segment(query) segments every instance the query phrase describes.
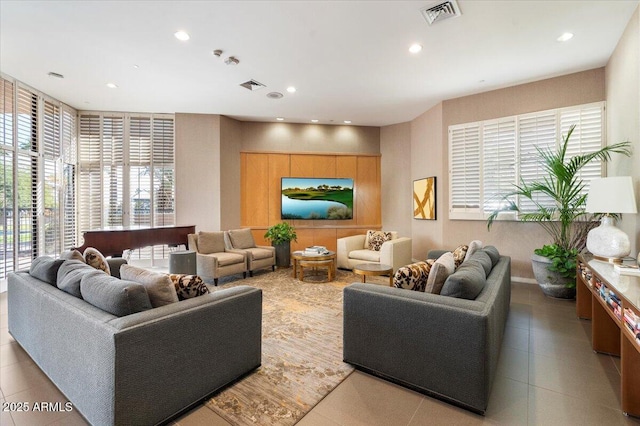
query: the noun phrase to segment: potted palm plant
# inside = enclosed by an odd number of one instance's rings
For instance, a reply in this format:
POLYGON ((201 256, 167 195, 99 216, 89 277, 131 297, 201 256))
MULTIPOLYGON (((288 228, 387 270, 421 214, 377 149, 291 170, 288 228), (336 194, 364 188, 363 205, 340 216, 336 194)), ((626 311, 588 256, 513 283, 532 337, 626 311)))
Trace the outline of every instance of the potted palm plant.
POLYGON ((286 222, 282 222, 268 228, 264 236, 264 238, 271 241, 272 245, 276 250, 276 265, 279 267, 290 267, 290 241, 297 241, 297 235, 294 227, 286 222))
POLYGON ((505 204, 491 213, 486 223, 489 230, 499 214, 505 211, 517 211, 521 220, 538 223, 552 239, 552 243, 534 250, 532 261, 534 274, 545 295, 560 298, 574 298, 576 281, 576 256, 585 248, 587 232, 598 224, 598 217, 585 214, 586 196, 585 183, 580 177, 579 171, 593 160, 609 161, 613 153, 631 156, 630 142, 623 142, 603 147, 597 151, 568 158, 567 149, 570 137, 576 127, 572 125, 558 150, 537 148, 539 159, 546 176, 533 182, 521 181, 519 185, 514 185, 515 189, 502 197, 505 204), (528 200, 535 209, 525 212, 521 212, 513 197, 528 200), (553 201, 552 205, 544 204, 540 200, 539 195, 553 201))

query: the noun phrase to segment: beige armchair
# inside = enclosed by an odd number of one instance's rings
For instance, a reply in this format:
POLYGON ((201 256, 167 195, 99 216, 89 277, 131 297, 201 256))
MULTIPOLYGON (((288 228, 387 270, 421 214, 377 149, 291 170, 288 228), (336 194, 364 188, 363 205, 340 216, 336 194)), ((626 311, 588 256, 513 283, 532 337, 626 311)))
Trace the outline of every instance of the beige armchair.
POLYGON ((256 245, 252 234, 249 228, 238 229, 225 232, 227 248, 238 252, 242 252, 246 255, 247 261, 247 266, 250 276, 253 276, 253 272, 259 269, 264 268, 271 267, 272 271, 275 271, 276 258, 275 253, 275 248, 271 246, 260 246, 256 245))
POLYGON ((197 274, 204 278, 213 278, 216 286, 220 277, 242 273, 244 278, 246 278, 247 266, 247 261, 246 254, 241 251, 226 249, 224 232, 220 231, 216 232, 203 232, 201 231, 196 234, 189 234, 188 239, 189 249, 196 251, 196 266, 197 274))
POLYGON ((371 250, 369 244, 369 232, 365 235, 359 235, 342 238, 337 239, 337 267, 344 269, 352 269, 356 265, 364 263, 377 263, 389 265, 395 270, 412 262, 412 242, 411 238, 397 236, 397 232, 390 232, 391 236, 391 240, 383 242, 379 251, 371 250))

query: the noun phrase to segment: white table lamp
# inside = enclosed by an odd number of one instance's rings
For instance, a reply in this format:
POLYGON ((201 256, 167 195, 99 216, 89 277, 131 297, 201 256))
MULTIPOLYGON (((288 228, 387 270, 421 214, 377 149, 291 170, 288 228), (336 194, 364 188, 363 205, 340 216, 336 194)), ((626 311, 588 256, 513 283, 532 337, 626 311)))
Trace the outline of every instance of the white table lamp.
POLYGON ((615 219, 609 214, 637 213, 637 209, 632 179, 629 175, 622 177, 610 177, 593 179, 590 183, 590 189, 587 197, 586 212, 591 213, 604 213, 600 226, 591 230, 587 237, 587 248, 595 257, 612 262, 620 262, 622 258, 630 254, 630 242, 628 236, 621 230, 615 226, 615 219))

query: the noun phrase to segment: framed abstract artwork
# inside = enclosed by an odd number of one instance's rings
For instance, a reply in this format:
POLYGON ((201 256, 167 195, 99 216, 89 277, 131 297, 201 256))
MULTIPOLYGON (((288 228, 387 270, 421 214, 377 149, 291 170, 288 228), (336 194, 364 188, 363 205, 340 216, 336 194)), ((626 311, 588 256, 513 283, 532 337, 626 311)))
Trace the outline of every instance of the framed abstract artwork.
POLYGON ((426 178, 413 181, 413 209, 414 219, 432 220, 436 220, 436 176, 426 178))

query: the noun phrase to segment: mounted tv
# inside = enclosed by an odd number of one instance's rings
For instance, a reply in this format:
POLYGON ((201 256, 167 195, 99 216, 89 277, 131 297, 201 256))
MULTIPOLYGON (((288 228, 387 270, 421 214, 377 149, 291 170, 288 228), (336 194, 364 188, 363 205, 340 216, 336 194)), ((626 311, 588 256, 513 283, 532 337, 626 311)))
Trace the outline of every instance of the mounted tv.
POLYGON ((347 178, 303 178, 283 177, 281 181, 281 219, 310 220, 347 220, 353 218, 353 179, 347 178))

